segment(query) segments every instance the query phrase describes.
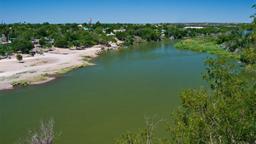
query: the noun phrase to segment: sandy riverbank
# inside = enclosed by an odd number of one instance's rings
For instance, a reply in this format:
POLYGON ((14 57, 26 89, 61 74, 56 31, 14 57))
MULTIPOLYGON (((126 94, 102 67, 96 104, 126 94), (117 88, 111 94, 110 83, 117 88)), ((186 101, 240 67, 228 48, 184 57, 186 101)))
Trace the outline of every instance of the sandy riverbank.
POLYGON ((8 89, 12 89, 16 86, 25 85, 39 84, 47 82, 53 80, 58 75, 83 66, 92 65, 89 60, 98 56, 98 54, 104 50, 109 49, 116 49, 112 47, 106 47, 99 45, 82 50, 76 50, 56 48, 52 51, 45 53, 42 55, 35 55, 34 57, 30 56, 24 56, 22 63, 18 62, 14 56, 10 59, 6 59, 0 60, 0 90, 8 89))

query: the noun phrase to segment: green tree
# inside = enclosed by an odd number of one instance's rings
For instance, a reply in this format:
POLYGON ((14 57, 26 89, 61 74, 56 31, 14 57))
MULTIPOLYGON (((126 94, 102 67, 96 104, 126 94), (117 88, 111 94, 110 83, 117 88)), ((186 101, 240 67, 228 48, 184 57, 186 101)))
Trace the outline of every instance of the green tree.
POLYGON ((126 32, 117 32, 116 35, 117 39, 122 40, 120 41, 125 41, 127 39, 128 35, 126 32))
POLYGON ((10 55, 13 51, 12 47, 9 45, 1 45, 0 43, 0 55, 5 56, 10 55))
POLYGON ((54 45, 55 47, 64 48, 68 48, 69 42, 68 44, 68 40, 64 37, 60 37, 56 39, 54 45))
POLYGON ((170 128, 171 135, 174 143, 224 143, 254 143, 256 139, 256 127, 255 125, 256 109, 255 105, 256 101, 256 82, 255 84, 256 77, 256 73, 252 74, 246 67, 242 68, 237 64, 231 61, 224 59, 219 59, 215 60, 211 59, 207 61, 208 66, 206 78, 211 86, 211 93, 206 90, 187 90, 182 95, 182 106, 175 115, 175 119, 170 128))
POLYGON ((160 33, 155 29, 148 26, 147 27, 138 29, 135 34, 140 37, 148 41, 159 41, 160 39, 160 33))
POLYGON ((16 39, 12 45, 13 48, 14 46, 14 49, 16 52, 21 51, 19 52, 24 53, 28 54, 34 47, 31 41, 25 40, 23 39, 19 40, 21 39, 16 39))
POLYGON ((43 47, 47 45, 47 42, 45 38, 40 38, 39 43, 42 47, 43 47))
POLYGON ((135 133, 127 132, 127 133, 120 136, 121 137, 114 142, 117 144, 150 144, 157 143, 162 144, 166 143, 166 141, 157 137, 155 133, 156 133, 156 129, 163 120, 159 119, 161 120, 146 119, 146 128, 144 129, 139 130, 139 132, 135 133))

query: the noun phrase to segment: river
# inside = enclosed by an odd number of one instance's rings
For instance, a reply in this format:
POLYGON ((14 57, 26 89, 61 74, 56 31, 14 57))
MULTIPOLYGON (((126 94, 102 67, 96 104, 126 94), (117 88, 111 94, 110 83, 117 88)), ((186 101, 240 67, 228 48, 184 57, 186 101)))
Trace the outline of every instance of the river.
POLYGON ((117 51, 109 52, 99 57, 94 61, 96 65, 87 67, 68 73, 56 80, 46 84, 34 86, 7 91, 0 91, 0 144, 13 144, 26 137, 29 130, 37 128, 42 120, 54 119, 56 128, 58 135, 56 142, 58 144, 110 144, 123 133, 127 131, 133 131, 144 127, 145 117, 150 117, 155 116, 163 118, 168 118, 173 110, 179 106, 180 102, 179 96, 182 90, 189 88, 197 88, 206 84, 202 79, 202 74, 205 68, 204 61, 207 57, 207 54, 200 54, 192 52, 176 50, 171 43, 148 43, 117 51))

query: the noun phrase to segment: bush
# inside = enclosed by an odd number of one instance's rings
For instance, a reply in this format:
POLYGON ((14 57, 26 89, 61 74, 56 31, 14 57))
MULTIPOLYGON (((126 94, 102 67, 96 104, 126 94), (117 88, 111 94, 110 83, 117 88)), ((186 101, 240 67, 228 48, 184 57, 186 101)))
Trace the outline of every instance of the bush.
POLYGON ((6 56, 12 53, 13 51, 12 47, 9 45, 1 45, 0 43, 0 56, 6 56))
POLYGON ((254 48, 251 48, 243 50, 243 51, 241 55, 241 61, 248 64, 256 64, 256 49, 254 48))
POLYGON ((23 56, 19 54, 18 55, 17 53, 16 58, 19 62, 23 60, 23 56))
POLYGON ((174 117, 176 118, 170 128, 173 141, 173 143, 185 143, 183 144, 195 143, 255 143, 256 137, 255 133, 256 129, 255 124, 255 120, 256 110, 255 105, 256 101, 255 88, 256 87, 255 80, 255 70, 254 73, 254 77, 248 77, 244 76, 249 74, 245 67, 242 68, 230 61, 223 59, 212 60, 212 59, 207 62, 208 66, 207 70, 208 74, 204 77, 208 80, 212 90, 211 92, 206 92, 209 90, 191 90, 185 91, 182 95, 182 106, 177 112, 174 117))
POLYGON ((31 42, 27 40, 15 40, 13 44, 13 46, 16 52, 20 52, 19 51, 22 53, 28 54, 34 47, 32 43, 33 42, 31 42))
POLYGON ((47 42, 45 39, 46 38, 40 38, 39 43, 42 47, 46 46, 47 42))
POLYGON ((57 40, 56 38, 54 45, 55 47, 64 48, 68 48, 69 47, 69 43, 68 43, 67 39, 63 38, 58 38, 57 40))

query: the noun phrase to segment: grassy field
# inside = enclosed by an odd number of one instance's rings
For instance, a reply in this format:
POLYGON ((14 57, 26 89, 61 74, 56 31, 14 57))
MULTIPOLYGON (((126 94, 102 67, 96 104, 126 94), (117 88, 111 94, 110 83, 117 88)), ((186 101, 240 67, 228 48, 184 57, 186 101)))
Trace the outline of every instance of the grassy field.
POLYGON ((188 38, 190 39, 185 39, 177 42, 175 45, 176 48, 179 49, 189 50, 197 52, 206 52, 210 54, 214 54, 220 56, 234 58, 239 58, 239 55, 229 52, 223 49, 217 44, 216 45, 215 41, 209 38, 188 38))

